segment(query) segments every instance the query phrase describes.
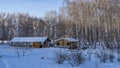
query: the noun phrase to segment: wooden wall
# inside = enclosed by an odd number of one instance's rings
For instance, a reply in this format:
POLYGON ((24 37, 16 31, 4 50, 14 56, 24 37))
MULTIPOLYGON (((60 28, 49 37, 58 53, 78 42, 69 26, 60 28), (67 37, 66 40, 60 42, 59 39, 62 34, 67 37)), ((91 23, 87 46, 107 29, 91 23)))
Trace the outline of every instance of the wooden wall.
POLYGON ((72 48, 76 48, 77 46, 77 42, 70 42, 63 39, 62 40, 56 41, 56 45, 60 47, 65 47, 72 48))
POLYGON ((40 48, 41 46, 41 44, 37 42, 35 42, 31 45, 36 48, 40 48))
POLYGON ((50 41, 48 38, 42 45, 40 42, 38 43, 35 42, 35 44, 34 42, 32 46, 36 48, 43 48, 48 47, 48 45, 50 41))
POLYGON ((58 46, 63 46, 68 44, 69 42, 65 40, 60 40, 56 42, 58 46))

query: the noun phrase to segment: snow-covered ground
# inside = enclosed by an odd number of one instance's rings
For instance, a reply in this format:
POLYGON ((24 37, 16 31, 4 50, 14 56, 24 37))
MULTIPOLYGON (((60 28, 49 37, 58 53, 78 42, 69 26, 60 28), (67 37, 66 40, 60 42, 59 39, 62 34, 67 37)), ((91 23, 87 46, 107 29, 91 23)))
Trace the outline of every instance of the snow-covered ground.
POLYGON ((83 51, 85 55, 87 55, 85 54, 89 51, 91 51, 94 53, 90 56, 92 57, 91 60, 92 61, 87 61, 87 60, 82 64, 80 64, 80 65, 76 67, 72 67, 67 61, 62 64, 58 64, 54 61, 55 53, 55 52, 62 51, 72 51, 68 49, 56 48, 32 48, 31 50, 27 50, 25 53, 25 56, 21 55, 23 54, 21 52, 19 59, 17 56, 17 49, 13 47, 11 47, 4 45, 0 45, 0 55, 2 55, 2 57, 0 59, 0 68, 120 68, 120 64, 116 61, 112 62, 100 63, 96 58, 94 54, 95 51, 96 53, 96 50, 87 50, 83 51))

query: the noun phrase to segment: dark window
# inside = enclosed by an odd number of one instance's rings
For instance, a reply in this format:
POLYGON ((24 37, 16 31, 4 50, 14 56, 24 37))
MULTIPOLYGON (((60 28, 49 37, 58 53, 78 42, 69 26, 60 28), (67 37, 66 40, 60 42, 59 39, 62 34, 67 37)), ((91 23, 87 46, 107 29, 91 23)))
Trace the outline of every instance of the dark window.
POLYGON ((59 45, 59 43, 56 44, 59 45))
POLYGON ((70 45, 70 43, 67 43, 67 45, 70 45))

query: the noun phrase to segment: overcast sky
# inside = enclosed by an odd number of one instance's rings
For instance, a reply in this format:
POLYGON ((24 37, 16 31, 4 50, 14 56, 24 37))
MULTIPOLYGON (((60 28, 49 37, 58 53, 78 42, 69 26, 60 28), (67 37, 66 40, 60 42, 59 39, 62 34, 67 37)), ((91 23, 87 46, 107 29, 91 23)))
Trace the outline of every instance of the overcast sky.
POLYGON ((19 12, 24 13, 29 13, 31 15, 39 17, 42 17, 46 11, 54 10, 58 11, 60 6, 62 6, 63 2, 63 0, 0 0, 0 12, 12 13, 16 12, 15 13, 19 12))

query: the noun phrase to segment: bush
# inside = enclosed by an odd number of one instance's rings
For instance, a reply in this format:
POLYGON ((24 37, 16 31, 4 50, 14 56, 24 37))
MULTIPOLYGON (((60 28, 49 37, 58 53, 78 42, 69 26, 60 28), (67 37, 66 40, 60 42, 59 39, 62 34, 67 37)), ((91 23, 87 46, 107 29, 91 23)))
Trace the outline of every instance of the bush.
POLYGON ((61 64, 63 64, 67 57, 67 53, 66 52, 58 51, 60 52, 55 52, 55 56, 56 54, 55 59, 56 63, 61 64))
POLYGON ((89 62, 91 59, 91 55, 93 54, 92 50, 88 49, 90 50, 87 51, 88 57, 89 62))
POLYGON ((72 66, 77 66, 84 62, 85 58, 83 57, 82 52, 76 52, 74 53, 70 53, 70 55, 68 57, 68 63, 72 66))
POLYGON ((118 61, 120 64, 120 57, 118 57, 118 61))
POLYGON ((41 59, 44 59, 44 57, 41 57, 41 59))
POLYGON ((0 55, 0 58, 4 56, 0 55))
POLYGON ((118 61, 120 64, 120 56, 118 54, 118 61))
POLYGON ((109 59, 112 63, 114 60, 115 56, 112 54, 109 55, 109 59))
MULTIPOLYGON (((118 48, 117 52, 118 56, 118 61, 120 64, 120 50, 118 48)), ((119 48, 120 48, 120 47, 119 46, 119 48)))
POLYGON ((108 54, 105 52, 99 52, 101 53, 96 53, 96 55, 99 59, 101 63, 105 63, 108 59, 108 54))

